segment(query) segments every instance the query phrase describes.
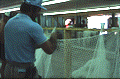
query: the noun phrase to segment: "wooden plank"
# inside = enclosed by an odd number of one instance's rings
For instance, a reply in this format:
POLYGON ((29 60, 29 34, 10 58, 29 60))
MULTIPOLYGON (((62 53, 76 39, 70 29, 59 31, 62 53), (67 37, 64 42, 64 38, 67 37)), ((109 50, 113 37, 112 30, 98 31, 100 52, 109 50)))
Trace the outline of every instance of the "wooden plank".
MULTIPOLYGON (((74 31, 72 30, 77 31, 101 31, 101 29, 93 29, 81 28, 56 28, 56 30, 69 30, 74 31)), ((117 29, 104 29, 104 31, 112 32, 113 31, 117 29)), ((53 30, 53 28, 43 28, 43 30, 47 30, 45 29, 49 30, 53 30)))
MULTIPOLYGON (((71 77, 72 71, 71 72, 72 68, 71 70, 72 66, 72 59, 71 55, 72 55, 71 51, 70 40, 64 40, 64 71, 65 73, 64 74, 65 78, 71 78, 72 76, 71 77)), ((71 37, 71 31, 65 30, 64 31, 64 39, 70 39, 71 37)))

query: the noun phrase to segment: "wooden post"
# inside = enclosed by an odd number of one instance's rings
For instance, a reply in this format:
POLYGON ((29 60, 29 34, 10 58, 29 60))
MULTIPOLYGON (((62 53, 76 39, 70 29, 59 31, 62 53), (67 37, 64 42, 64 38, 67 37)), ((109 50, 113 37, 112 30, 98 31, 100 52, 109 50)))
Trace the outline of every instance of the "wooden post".
POLYGON ((53 17, 56 22, 57 22, 57 26, 62 27, 60 23, 58 21, 58 17, 56 18, 57 17, 53 17))
POLYGON ((54 27, 54 25, 55 21, 53 17, 52 18, 52 27, 54 27))
POLYGON ((80 27, 81 25, 81 16, 79 17, 80 21, 80 27))
POLYGON ((71 31, 69 30, 64 30, 64 67, 65 75, 64 73, 65 78, 71 78, 71 74, 72 74, 71 70, 72 66, 72 61, 71 54, 72 56, 71 49, 70 45, 71 46, 70 44, 70 40, 66 40, 66 39, 70 39, 71 37, 71 31))
POLYGON ((112 13, 112 27, 115 27, 115 13, 112 13))
POLYGON ((45 27, 49 27, 47 25, 48 20, 47 22, 48 19, 46 15, 45 17, 45 27))

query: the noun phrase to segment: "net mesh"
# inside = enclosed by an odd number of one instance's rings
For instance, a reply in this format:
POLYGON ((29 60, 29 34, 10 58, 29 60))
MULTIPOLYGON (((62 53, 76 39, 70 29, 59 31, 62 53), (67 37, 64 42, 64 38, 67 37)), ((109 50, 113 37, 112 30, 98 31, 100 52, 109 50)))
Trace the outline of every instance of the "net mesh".
MULTIPOLYGON (((115 31, 117 32, 108 32, 108 34, 104 35, 97 35, 90 37, 86 37, 70 39, 58 39, 57 42, 57 48, 52 55, 47 55, 41 48, 36 50, 36 60, 35 64, 38 70, 39 75, 40 75, 44 78, 65 78, 65 64, 67 64, 65 60, 65 57, 66 53, 70 53, 71 54, 70 59, 71 57, 71 64, 69 72, 72 78, 120 78, 120 58, 119 54, 120 44, 119 39, 120 39, 119 35, 119 31, 115 31)), ((45 32, 48 37, 50 37, 50 33, 49 35, 48 32, 45 32)))

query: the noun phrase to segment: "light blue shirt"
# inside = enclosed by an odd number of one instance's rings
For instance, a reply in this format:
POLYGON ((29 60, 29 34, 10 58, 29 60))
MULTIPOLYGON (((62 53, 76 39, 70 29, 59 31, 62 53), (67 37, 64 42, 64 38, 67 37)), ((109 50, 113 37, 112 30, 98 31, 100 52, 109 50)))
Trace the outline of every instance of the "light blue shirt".
POLYGON ((5 26, 5 31, 4 29, 5 33, 5 56, 6 60, 11 61, 22 62, 24 63, 29 62, 33 62, 31 63, 35 62, 35 44, 40 44, 38 45, 42 44, 47 41, 47 37, 44 35, 42 27, 37 23, 32 21, 30 17, 27 15, 20 13, 18 14, 14 17, 9 20, 5 26))

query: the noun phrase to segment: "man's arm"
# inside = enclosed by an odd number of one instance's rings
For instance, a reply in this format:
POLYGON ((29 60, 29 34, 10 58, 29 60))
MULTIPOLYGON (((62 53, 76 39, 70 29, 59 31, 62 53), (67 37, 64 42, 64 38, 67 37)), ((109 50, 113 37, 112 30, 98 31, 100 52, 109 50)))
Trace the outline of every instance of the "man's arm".
POLYGON ((56 33, 52 33, 50 39, 44 43, 40 45, 37 45, 37 48, 42 48, 45 52, 45 53, 49 54, 49 55, 53 53, 57 46, 57 34, 56 33))

